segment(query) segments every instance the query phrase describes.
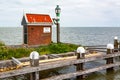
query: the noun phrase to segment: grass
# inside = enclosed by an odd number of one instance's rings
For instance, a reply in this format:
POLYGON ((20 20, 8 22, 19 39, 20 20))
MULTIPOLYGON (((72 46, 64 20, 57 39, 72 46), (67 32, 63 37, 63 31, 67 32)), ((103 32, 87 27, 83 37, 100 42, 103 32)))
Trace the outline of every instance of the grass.
POLYGON ((58 43, 59 44, 55 43, 51 43, 50 45, 46 46, 41 46, 37 48, 14 48, 6 47, 5 44, 0 42, 0 60, 4 60, 11 59, 11 57, 19 58, 24 57, 28 57, 32 51, 37 51, 40 55, 47 54, 56 54, 68 52, 73 51, 77 49, 78 45, 72 44, 58 43))
POLYGON ((1 41, 0 42, 0 46, 5 46, 5 43, 1 41))

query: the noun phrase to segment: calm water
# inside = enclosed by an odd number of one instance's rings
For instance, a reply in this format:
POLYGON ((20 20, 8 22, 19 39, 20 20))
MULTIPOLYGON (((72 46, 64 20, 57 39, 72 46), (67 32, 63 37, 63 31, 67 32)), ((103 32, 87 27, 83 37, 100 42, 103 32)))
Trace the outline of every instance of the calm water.
MULTIPOLYGON (((118 36, 119 39, 120 37, 120 33, 119 35, 120 29, 119 27, 113 28, 95 28, 97 27, 92 28, 84 27, 80 28, 82 27, 62 27, 61 30, 61 42, 73 43, 77 44, 88 45, 99 45, 103 44, 104 45, 109 43, 113 43, 113 40, 114 36, 118 36)), ((23 42, 23 31, 22 27, 8 28, 1 28, 0 26, 0 40, 4 41, 7 45, 11 45, 22 44, 23 42)), ((57 29, 53 28, 53 34, 52 38, 53 37, 52 39, 55 43, 56 39, 56 30, 57 29)))
POLYGON ((113 43, 113 40, 114 36, 118 36, 120 39, 120 33, 119 35, 120 29, 120 28, 76 28, 72 27, 74 28, 61 28, 61 40, 64 42, 80 44, 85 45, 97 45, 104 44, 113 43))
MULTIPOLYGON (((82 28, 80 27, 65 27, 63 28, 62 26, 61 31, 61 42, 74 43, 74 44, 89 45, 105 45, 109 43, 113 43, 114 36, 118 36, 119 39, 120 37, 120 29, 119 27, 113 28, 114 27, 110 28, 106 28, 102 27, 103 28, 99 28, 93 27, 95 28, 87 27, 82 28)), ((0 40, 4 42, 5 42, 6 45, 18 45, 23 43, 23 31, 22 27, 8 28, 4 28, 0 27, 0 40)), ((90 74, 86 80, 120 80, 120 70, 117 66, 115 73, 108 76, 105 75, 105 71, 95 72, 97 73, 90 74)), ((75 71, 75 66, 69 66, 71 67, 66 67, 59 70, 58 72, 61 73, 71 72, 75 71)), ((56 40, 56 30, 57 29, 53 28, 52 41, 55 42, 56 40)), ((100 64, 99 60, 98 62, 95 62, 95 64, 90 64, 92 63, 87 64, 88 67, 97 66, 95 65, 100 64)), ((74 79, 75 78, 71 79, 74 80, 74 79)))

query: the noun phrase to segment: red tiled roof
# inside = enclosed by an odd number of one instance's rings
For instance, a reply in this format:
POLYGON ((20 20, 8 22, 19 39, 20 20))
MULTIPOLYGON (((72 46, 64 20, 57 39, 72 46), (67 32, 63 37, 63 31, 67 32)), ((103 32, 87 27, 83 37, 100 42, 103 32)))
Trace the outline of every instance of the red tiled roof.
POLYGON ((52 21, 49 15, 43 14, 28 14, 27 12, 26 16, 26 20, 27 18, 28 23, 33 23, 46 22, 51 22, 52 24, 52 21))

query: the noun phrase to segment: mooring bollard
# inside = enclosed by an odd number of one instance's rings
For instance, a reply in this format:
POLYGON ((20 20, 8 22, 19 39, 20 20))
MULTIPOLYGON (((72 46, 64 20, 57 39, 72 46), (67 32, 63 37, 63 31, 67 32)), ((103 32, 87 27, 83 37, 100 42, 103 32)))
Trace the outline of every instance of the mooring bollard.
POLYGON ((118 41, 118 51, 120 51, 120 41, 118 41))
MULTIPOLYGON (((31 67, 35 67, 39 66, 39 53, 35 51, 34 51, 30 53, 30 63, 31 67)), ((39 80, 39 71, 35 72, 34 72, 30 74, 30 79, 33 80, 39 80)))
MULTIPOLYGON (((85 58, 85 49, 82 47, 78 47, 77 50, 77 59, 85 58)), ((84 63, 79 63, 78 65, 77 63, 76 69, 77 71, 84 70, 84 63)), ((77 76, 77 80, 79 80, 83 79, 83 75, 79 75, 81 76, 77 76)))
POLYGON ((114 37, 114 52, 118 52, 119 51, 118 48, 119 44, 118 41, 118 37, 116 37, 118 36, 114 37))
MULTIPOLYGON (((107 54, 111 54, 115 51, 113 50, 114 48, 113 44, 107 44, 107 54)), ((106 59, 106 64, 110 64, 115 62, 113 62, 113 57, 109 58, 106 59)), ((114 67, 110 68, 107 69, 107 73, 111 72, 112 70, 113 72, 113 68, 114 67)))
MULTIPOLYGON (((118 50, 120 53, 120 41, 118 41, 118 50)), ((120 60, 120 55, 119 57, 119 62, 120 60)))
MULTIPOLYGON (((120 50, 120 44, 118 40, 118 37, 114 37, 114 52, 119 52, 120 50)), ((120 60, 120 56, 115 58, 118 60, 120 60)))

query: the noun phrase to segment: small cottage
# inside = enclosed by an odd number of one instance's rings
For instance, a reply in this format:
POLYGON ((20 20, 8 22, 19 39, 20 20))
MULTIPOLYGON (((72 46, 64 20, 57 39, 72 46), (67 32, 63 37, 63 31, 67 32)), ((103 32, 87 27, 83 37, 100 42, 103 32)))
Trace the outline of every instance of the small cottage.
POLYGON ((43 45, 47 45, 51 43, 52 31, 52 21, 51 17, 47 14, 34 14, 26 13, 25 15, 24 13, 21 24, 23 25, 23 40, 24 44, 26 44, 30 46, 36 46, 43 45))

